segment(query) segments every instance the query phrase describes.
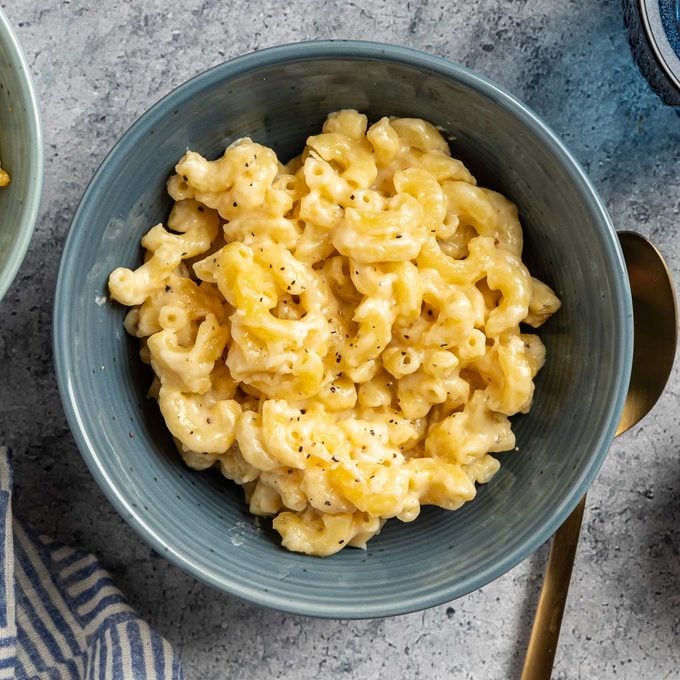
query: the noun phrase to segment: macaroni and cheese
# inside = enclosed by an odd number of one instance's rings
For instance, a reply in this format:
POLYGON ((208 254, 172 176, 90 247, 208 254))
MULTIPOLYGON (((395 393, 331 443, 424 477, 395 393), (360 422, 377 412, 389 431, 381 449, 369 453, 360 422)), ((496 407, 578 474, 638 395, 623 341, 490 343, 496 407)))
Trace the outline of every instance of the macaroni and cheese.
POLYGON ((271 516, 287 550, 327 556, 349 545, 363 547, 389 517, 412 522, 426 503, 453 510, 475 497, 477 483, 486 483, 500 466, 492 454, 516 447, 509 416, 529 411, 534 390, 533 378, 544 363, 545 349, 538 336, 522 331, 521 324, 537 327, 559 308, 560 302, 548 286, 531 277, 521 259, 523 235, 515 205, 496 192, 480 187, 462 162, 451 157, 447 143, 435 126, 423 120, 385 117, 369 126, 366 116, 350 109, 329 114, 320 134, 309 137, 302 154, 283 166, 271 149, 244 138, 234 143, 214 162, 190 150, 179 161, 166 187, 175 202, 166 225, 157 224, 142 239, 146 260, 137 270, 118 268, 109 275, 111 297, 132 308, 124 319, 127 332, 141 339, 141 357, 152 365, 156 377, 150 390, 186 464, 200 471, 217 465, 224 475, 242 486, 252 514, 271 516))

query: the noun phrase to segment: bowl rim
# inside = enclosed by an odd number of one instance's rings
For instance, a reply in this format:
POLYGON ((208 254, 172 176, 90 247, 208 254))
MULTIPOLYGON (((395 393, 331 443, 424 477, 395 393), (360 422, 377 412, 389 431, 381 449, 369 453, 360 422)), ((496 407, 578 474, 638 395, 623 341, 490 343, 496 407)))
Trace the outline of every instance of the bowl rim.
POLYGON ((18 75, 19 89, 18 93, 23 102, 27 115, 28 135, 36 142, 30 145, 28 162, 29 174, 29 190, 26 194, 17 229, 17 237, 13 246, 13 254, 6 266, 0 273, 0 301, 2 299, 14 280, 24 259, 30 243, 37 219, 42 195, 44 167, 43 133, 39 106, 31 72, 15 31, 0 7, 0 38, 9 55, 11 64, 18 75))
POLYGON ((117 141, 102 162, 89 184, 74 215, 62 255, 55 292, 53 320, 53 344, 58 387, 68 422, 79 449, 96 482, 119 513, 143 540, 171 562, 204 583, 238 598, 287 613, 325 618, 362 619, 404 614, 443 604, 480 588, 507 572, 539 548, 560 526, 586 492, 602 464, 612 442, 625 398, 631 370, 633 345, 632 300, 623 256, 615 230, 601 198, 578 162, 554 132, 526 105, 492 81, 453 61, 410 48, 376 42, 345 40, 285 44, 246 54, 219 64, 191 78, 171 91, 139 117, 117 141), (544 143, 580 191, 602 232, 604 245, 619 283, 614 296, 622 331, 618 339, 616 389, 609 404, 605 428, 600 433, 590 459, 584 467, 578 482, 545 519, 541 529, 489 567, 429 594, 416 596, 404 595, 380 606, 321 602, 297 601, 285 595, 232 583, 204 568, 193 557, 170 545, 145 521, 144 512, 129 503, 124 487, 116 486, 108 474, 106 463, 92 444, 70 375, 74 364, 61 348, 66 347, 70 329, 67 319, 69 289, 73 289, 73 274, 77 266, 70 254, 82 231, 78 226, 87 203, 96 198, 98 180, 116 159, 134 148, 135 138, 154 119, 176 108, 176 99, 185 99, 219 82, 268 66, 313 59, 363 59, 384 60, 430 71, 453 79, 488 97, 514 114, 544 143))

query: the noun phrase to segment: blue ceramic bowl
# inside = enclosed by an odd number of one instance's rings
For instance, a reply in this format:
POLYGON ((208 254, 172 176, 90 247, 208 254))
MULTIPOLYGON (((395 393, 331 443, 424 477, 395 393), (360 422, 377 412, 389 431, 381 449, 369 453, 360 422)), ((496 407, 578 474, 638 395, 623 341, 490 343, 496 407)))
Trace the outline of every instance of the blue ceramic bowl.
POLYGON ((520 102, 489 81, 449 61, 399 47, 362 42, 321 42, 282 46, 239 58, 199 75, 167 96, 141 117, 119 141, 95 175, 75 216, 63 255, 56 293, 54 347, 61 395, 73 433, 92 474, 123 517, 159 553, 204 582, 251 602, 290 612, 332 618, 361 618, 400 614, 446 602, 487 584, 524 559, 555 531, 590 485, 611 443, 628 384, 632 349, 631 298, 618 241, 602 204, 580 167, 554 134, 520 102), (154 402, 145 398, 151 375, 139 360, 137 342, 123 332, 124 308, 106 301, 108 272, 121 264, 132 267, 141 262, 140 236, 152 225, 166 218, 170 207, 164 182, 187 147, 216 158, 233 139, 247 135, 276 149, 282 159, 298 152, 308 135, 318 130, 327 112, 354 106, 374 119, 387 114, 425 118, 444 128, 455 153, 469 165, 482 184, 503 192, 519 204, 526 232, 526 257, 534 273, 553 285, 564 303, 561 312, 541 331, 550 357, 539 378, 533 411, 514 420, 520 451, 501 455, 502 469, 474 500, 455 513, 427 507, 411 525, 391 520, 365 551, 349 549, 323 560, 282 550, 269 522, 250 517, 240 489, 215 473, 196 473, 182 465, 154 402))
POLYGON ((0 8, 0 159, 2 166, 11 176, 11 185, 0 190, 0 300, 4 295, 15 276, 27 250, 38 213, 43 181, 43 144, 38 106, 28 67, 16 37, 6 17, 0 8))

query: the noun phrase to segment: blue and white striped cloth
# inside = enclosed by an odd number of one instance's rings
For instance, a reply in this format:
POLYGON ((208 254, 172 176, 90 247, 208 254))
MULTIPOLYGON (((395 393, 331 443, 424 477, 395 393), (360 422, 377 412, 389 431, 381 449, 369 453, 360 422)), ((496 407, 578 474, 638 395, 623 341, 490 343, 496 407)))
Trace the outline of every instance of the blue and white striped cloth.
POLYGON ((3 529, 0 562, 0 679, 62 680, 67 679, 106 680, 177 680, 182 678, 180 663, 169 643, 138 617, 93 555, 81 553, 48 538, 34 535, 13 518, 11 506, 12 478, 10 457, 7 449, 0 446, 0 519, 3 529))

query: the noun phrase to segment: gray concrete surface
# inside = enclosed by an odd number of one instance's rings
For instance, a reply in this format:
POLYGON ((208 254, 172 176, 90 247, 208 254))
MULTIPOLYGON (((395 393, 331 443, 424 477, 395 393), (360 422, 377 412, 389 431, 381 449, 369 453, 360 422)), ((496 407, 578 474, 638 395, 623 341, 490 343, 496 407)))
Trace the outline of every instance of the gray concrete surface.
MULTIPOLYGON (((507 0, 411 0, 360 0, 320 3, 309 0, 186 0, 181 3, 149 1, 14 0, 1 3, 23 43, 41 97, 46 143, 46 179, 41 214, 30 251, 11 290, 0 305, 0 438, 15 449, 16 512, 40 531, 97 553, 136 607, 180 651, 188 678, 436 678, 497 679, 517 677, 546 557, 546 547, 494 583, 447 606, 393 619, 349 623, 307 619, 259 609, 211 591, 153 554, 120 519, 91 479, 70 435, 58 397, 51 354, 52 298, 61 247, 72 215, 86 183, 112 144, 138 115, 175 86, 204 69, 236 55, 275 44, 314 38, 378 39, 423 49, 458 61, 494 79, 527 102, 553 126, 585 166, 609 208, 615 225, 651 235, 680 279, 680 120, 649 91, 630 58, 618 0, 507 0)), ((668 391, 650 418, 616 442, 591 492, 554 678, 680 678, 680 378, 676 369, 668 391)))

